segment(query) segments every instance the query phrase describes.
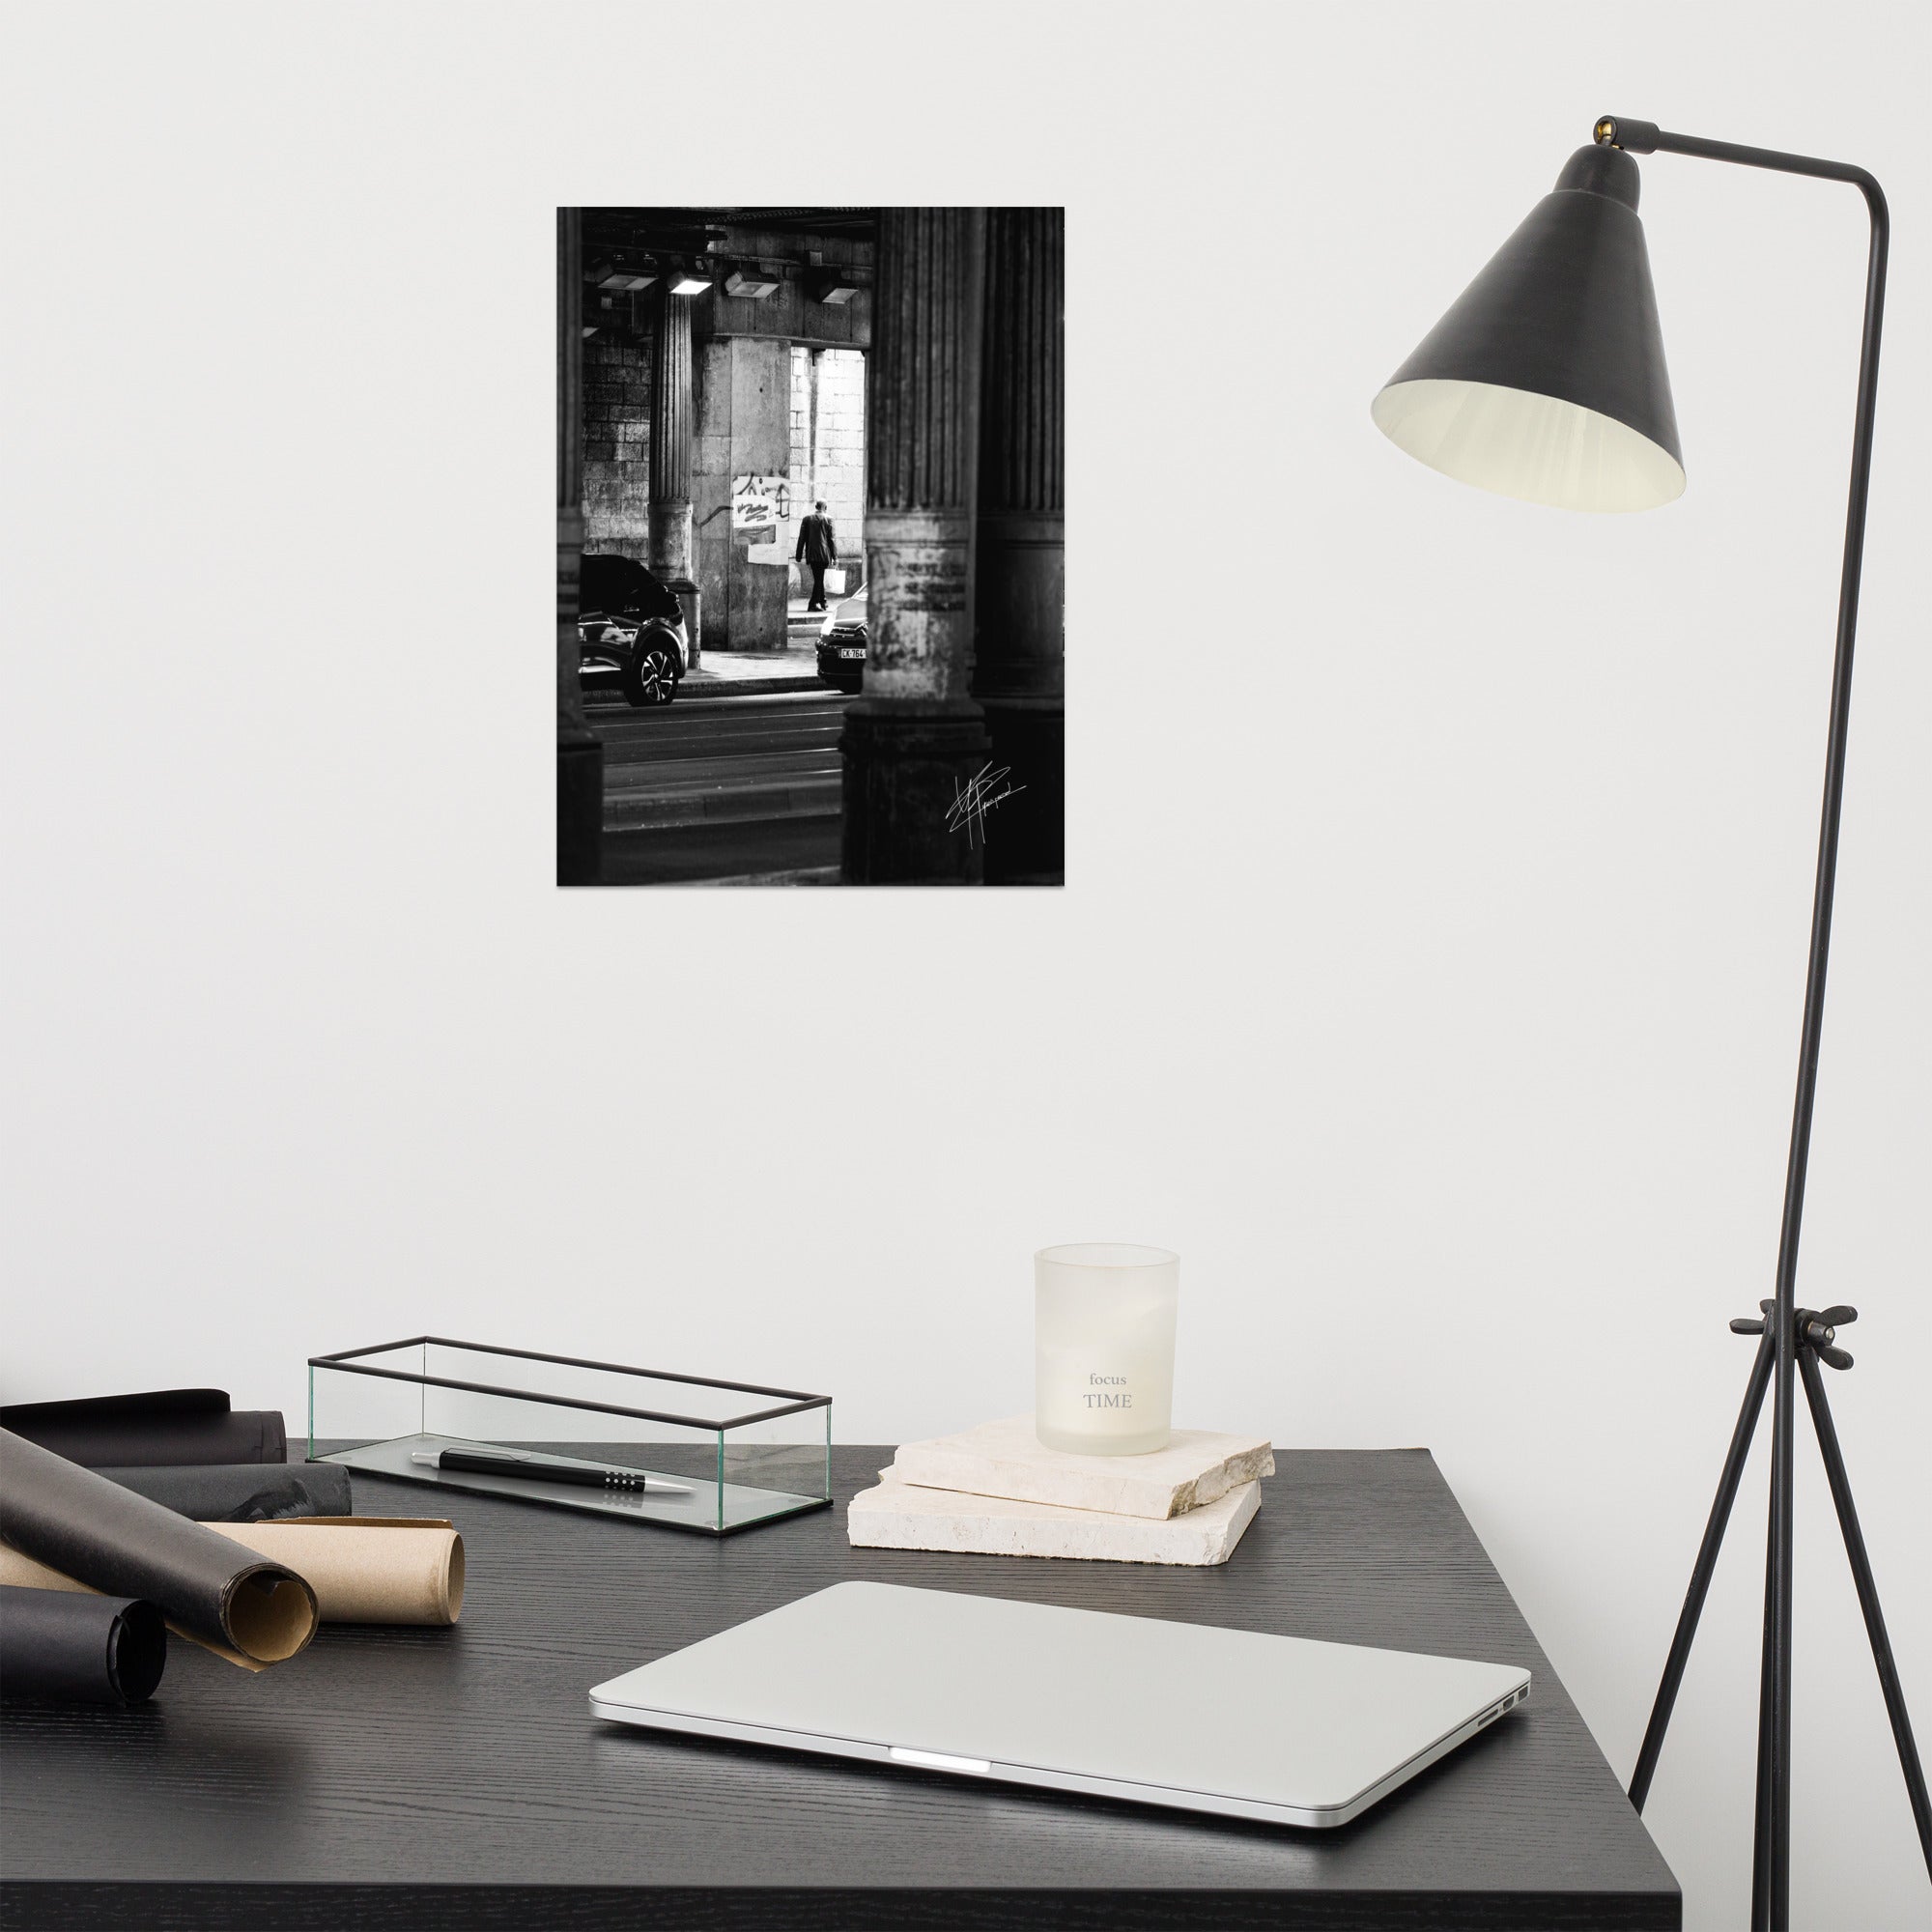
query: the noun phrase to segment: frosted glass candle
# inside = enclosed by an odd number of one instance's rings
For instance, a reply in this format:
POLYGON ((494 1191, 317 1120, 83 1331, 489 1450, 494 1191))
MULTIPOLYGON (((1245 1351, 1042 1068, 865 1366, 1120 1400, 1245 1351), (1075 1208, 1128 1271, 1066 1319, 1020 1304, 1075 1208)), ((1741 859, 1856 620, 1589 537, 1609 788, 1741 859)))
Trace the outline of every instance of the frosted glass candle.
POLYGON ((1036 1254, 1036 1434, 1044 1447, 1072 1453, 1128 1455, 1151 1453, 1166 1447, 1170 1438, 1173 1367, 1179 1287, 1179 1257, 1167 1250, 1118 1243, 1088 1243, 1048 1247, 1036 1254))

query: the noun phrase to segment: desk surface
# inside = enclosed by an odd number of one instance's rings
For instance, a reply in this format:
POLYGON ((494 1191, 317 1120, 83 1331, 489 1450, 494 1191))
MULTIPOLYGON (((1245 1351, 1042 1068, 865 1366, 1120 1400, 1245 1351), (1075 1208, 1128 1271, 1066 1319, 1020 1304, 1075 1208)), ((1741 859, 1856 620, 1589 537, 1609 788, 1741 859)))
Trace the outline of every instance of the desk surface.
MULTIPOLYGON (((1282 1452, 1256 1521, 1227 1567, 1200 1570, 848 1548, 841 1506, 891 1452, 835 1450, 838 1507, 716 1542, 452 1492, 445 1499, 469 1549, 468 1600, 456 1630, 329 1628, 294 1662, 252 1677, 178 1640, 155 1704, 129 1713, 9 1706, 0 1721, 5 1927, 398 1928, 781 1927, 793 1932, 1051 1925, 1112 1932, 1140 1928, 1677 1928, 1680 1892, 1427 1452, 1282 1452), (852 1577, 1507 1662, 1534 1671, 1533 1700, 1350 1826, 1327 1833, 1248 1825, 603 1725, 586 1716, 587 1687, 779 1604, 852 1577)), ((423 1489, 355 1475, 357 1513, 410 1515, 427 1507, 423 1489)))

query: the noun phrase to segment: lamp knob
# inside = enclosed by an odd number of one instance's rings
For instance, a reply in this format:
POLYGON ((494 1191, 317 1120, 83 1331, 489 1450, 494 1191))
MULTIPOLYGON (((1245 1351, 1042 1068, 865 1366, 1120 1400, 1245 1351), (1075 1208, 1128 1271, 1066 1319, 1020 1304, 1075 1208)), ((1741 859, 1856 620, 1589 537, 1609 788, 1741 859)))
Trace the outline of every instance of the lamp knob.
POLYGON ((1650 154, 1655 152, 1660 130, 1657 124, 1617 116, 1606 115, 1599 118, 1593 130, 1593 137, 1598 144, 1617 147, 1631 154, 1650 154))

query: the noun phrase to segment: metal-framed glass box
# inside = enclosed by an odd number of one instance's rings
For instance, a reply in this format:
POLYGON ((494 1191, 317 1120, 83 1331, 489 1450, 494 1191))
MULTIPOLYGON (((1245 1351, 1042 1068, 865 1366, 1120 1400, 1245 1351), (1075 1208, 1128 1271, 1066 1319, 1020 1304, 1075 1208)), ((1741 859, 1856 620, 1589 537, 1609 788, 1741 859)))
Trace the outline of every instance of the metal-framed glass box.
POLYGON ((309 1359, 308 1457, 378 1475, 716 1535, 830 1505, 830 1397, 424 1336, 309 1359))

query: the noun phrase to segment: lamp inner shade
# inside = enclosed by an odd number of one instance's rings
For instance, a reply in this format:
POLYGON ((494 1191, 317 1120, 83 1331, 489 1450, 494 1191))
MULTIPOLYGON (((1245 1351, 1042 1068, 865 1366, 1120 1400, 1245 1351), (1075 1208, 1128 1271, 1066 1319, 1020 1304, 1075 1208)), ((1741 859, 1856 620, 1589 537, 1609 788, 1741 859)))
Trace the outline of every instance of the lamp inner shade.
POLYGON ((1580 511, 1627 512, 1657 507, 1683 494, 1685 474, 1642 225, 1636 213, 1640 186, 1635 160, 1615 148, 1596 144, 1570 156, 1556 182, 1378 393, 1372 407, 1373 420, 1397 445, 1438 471, 1505 496, 1580 511))
POLYGON ((1481 382, 1439 378, 1391 382, 1372 403, 1373 420, 1397 446, 1436 470, 1493 493, 1561 508, 1600 512, 1633 512, 1657 507, 1675 499, 1685 490, 1685 470, 1671 453, 1628 425, 1598 412, 1550 395, 1481 382))

